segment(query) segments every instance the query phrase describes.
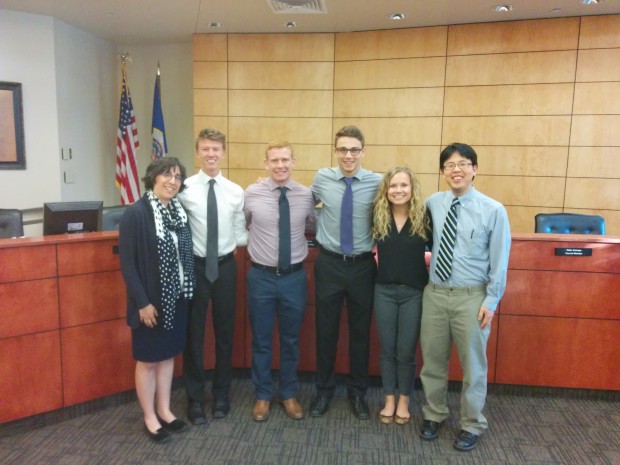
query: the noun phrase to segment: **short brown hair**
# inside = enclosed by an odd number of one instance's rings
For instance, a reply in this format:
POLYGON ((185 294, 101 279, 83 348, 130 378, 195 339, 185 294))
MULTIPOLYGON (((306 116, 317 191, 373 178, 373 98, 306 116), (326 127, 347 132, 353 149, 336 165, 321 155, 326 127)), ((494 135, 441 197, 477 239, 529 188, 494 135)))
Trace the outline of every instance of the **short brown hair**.
POLYGON ((345 126, 338 131, 335 136, 334 141, 334 146, 336 146, 339 138, 342 137, 349 137, 357 139, 361 142, 362 148, 365 146, 365 142, 364 137, 360 129, 355 126, 345 126))
POLYGON ((183 191, 185 187, 184 182, 186 178, 186 169, 182 163, 175 157, 163 157, 153 160, 147 167, 145 176, 142 179, 146 190, 152 190, 155 184, 156 178, 158 176, 170 172, 173 168, 178 167, 182 178, 181 185, 179 189, 179 193, 183 191))
POLYGON ((198 148, 199 141, 204 140, 209 140, 216 141, 221 143, 224 150, 226 150, 226 136, 217 129, 210 128, 206 128, 201 130, 196 140, 195 147, 196 151, 198 148))

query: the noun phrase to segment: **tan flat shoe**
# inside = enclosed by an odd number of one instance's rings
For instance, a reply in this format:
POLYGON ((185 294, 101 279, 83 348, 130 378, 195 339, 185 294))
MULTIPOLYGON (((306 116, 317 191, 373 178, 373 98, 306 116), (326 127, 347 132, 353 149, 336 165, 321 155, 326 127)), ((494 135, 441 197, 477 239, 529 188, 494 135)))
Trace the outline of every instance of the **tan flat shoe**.
POLYGON ((401 425, 405 425, 411 421, 411 417, 402 417, 396 414, 394 418, 394 422, 397 424, 401 425))
POLYGON ((394 418, 393 416, 388 416, 384 415, 379 412, 379 418, 382 424, 390 424, 393 422, 394 418))

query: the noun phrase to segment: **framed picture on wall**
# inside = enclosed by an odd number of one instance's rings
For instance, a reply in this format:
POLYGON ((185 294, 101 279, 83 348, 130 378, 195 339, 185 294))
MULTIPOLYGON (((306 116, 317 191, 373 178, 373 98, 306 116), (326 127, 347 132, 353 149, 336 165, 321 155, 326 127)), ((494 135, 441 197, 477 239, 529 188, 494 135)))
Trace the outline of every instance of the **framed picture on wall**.
POLYGON ((0 169, 26 169, 22 101, 22 92, 21 83, 3 82, 0 81, 0 169))

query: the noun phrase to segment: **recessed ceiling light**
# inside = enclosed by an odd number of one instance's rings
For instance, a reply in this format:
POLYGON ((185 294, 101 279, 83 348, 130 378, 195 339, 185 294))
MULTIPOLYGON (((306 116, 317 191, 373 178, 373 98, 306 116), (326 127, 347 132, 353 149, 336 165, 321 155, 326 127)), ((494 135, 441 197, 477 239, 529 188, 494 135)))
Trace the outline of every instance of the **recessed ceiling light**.
POLYGON ((405 18, 407 16, 403 13, 394 13, 390 15, 390 19, 395 21, 399 21, 405 18))
POLYGON ((498 12, 509 12, 513 10, 514 8, 512 5, 508 4, 504 4, 502 5, 498 5, 493 7, 492 10, 498 12))
POLYGON ((209 22, 209 27, 212 28, 220 28, 222 26, 221 23, 217 22, 211 22, 210 24, 209 22))
POLYGON ((288 28, 293 28, 297 26, 297 23, 293 21, 289 21, 285 23, 285 27, 288 28))

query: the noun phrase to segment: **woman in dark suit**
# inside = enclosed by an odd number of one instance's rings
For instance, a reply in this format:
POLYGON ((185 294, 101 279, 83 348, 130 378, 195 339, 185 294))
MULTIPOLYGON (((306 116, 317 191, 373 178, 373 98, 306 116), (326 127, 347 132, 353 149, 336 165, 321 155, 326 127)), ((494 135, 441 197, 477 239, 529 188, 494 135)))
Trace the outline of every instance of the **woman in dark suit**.
POLYGON ((132 330, 132 351, 136 363, 135 378, 137 395, 144 414, 145 427, 148 437, 157 443, 171 439, 171 433, 185 431, 189 426, 170 411, 170 400, 175 356, 183 351, 186 339, 188 303, 192 296, 195 280, 191 236, 185 211, 175 197, 182 188, 187 172, 177 158, 165 157, 150 162, 143 180, 146 191, 143 196, 126 210, 120 222, 119 245, 122 272, 127 292, 127 322, 132 330))
POLYGON ((410 422, 409 400, 415 380, 416 368, 415 352, 419 336, 422 311, 422 294, 428 280, 428 273, 425 261, 425 250, 427 242, 431 237, 429 219, 420 194, 419 183, 409 168, 396 167, 386 173, 377 191, 373 212, 373 236, 377 241, 378 269, 375 281, 374 308, 380 342, 380 366, 385 397, 385 406, 379 413, 380 422, 387 424, 393 421, 401 425, 410 422))

